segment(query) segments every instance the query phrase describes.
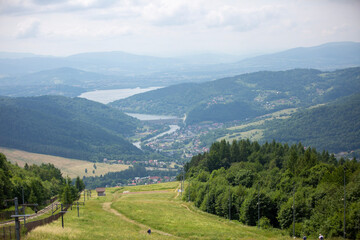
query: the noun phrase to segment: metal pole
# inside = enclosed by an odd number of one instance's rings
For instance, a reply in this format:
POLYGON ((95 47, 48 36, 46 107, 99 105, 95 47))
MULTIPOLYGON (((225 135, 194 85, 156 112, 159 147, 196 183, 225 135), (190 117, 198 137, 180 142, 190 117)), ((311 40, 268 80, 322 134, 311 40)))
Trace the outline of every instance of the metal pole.
POLYGON ((79 202, 77 202, 77 206, 78 218, 79 216, 79 202))
POLYGON ((258 228, 260 228, 260 197, 259 190, 260 192, 260 188, 259 186, 258 193, 258 228))
POLYGON ((85 194, 86 190, 84 188, 84 204, 85 202, 85 194))
POLYGON ((229 222, 231 219, 231 193, 230 184, 229 187, 229 222))
POLYGON ((19 240, 20 240, 20 224, 18 214, 19 216, 18 205, 18 198, 16 197, 14 198, 15 206, 15 215, 18 217, 15 217, 15 223, 16 235, 16 239, 19 240))
POLYGON ((189 201, 190 203, 190 192, 191 194, 190 189, 190 180, 189 183, 189 187, 188 185, 189 191, 188 203, 189 201))
POLYGON ((344 167, 344 218, 343 222, 344 222, 343 238, 346 239, 346 167, 344 167))
POLYGON ((24 222, 24 229, 26 226, 26 222, 25 211, 25 207, 24 203, 25 205, 24 196, 24 189, 22 185, 22 198, 23 208, 24 222))
POLYGON ((182 195, 182 194, 184 186, 184 168, 182 171, 182 177, 181 190, 181 197, 182 195))
POLYGON ((294 181, 293 196, 293 236, 295 239, 295 183, 294 181))
POLYGON ((61 210, 62 214, 61 212, 62 222, 62 228, 64 228, 64 221, 63 214, 64 216, 63 209, 63 204, 61 204, 61 210))
POLYGON ((207 212, 209 212, 209 185, 207 185, 207 212))

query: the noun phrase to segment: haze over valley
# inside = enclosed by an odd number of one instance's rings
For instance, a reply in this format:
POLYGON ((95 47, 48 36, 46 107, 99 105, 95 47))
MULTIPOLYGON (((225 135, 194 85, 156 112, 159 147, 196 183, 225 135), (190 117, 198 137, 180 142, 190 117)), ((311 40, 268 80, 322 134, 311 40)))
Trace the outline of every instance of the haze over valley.
MULTIPOLYGON (((14 206, 6 206, 6 201, 25 203, 31 219, 47 218, 47 214, 60 216, 77 201, 83 201, 81 217, 68 210, 68 230, 54 233, 60 220, 34 229, 30 225, 20 233, 28 232, 26 239, 162 239, 263 239, 318 238, 320 232, 328 239, 360 239, 360 211, 360 34, 360 2, 355 0, 343 1, 320 0, 316 1, 234 1, 179 1, 100 1, 96 0, 56 1, 17 1, 3 0, 0 6, 0 219, 10 220, 14 206), (42 211, 37 215, 36 203, 42 211)), ((0 221, 0 234, 11 235, 0 221)))

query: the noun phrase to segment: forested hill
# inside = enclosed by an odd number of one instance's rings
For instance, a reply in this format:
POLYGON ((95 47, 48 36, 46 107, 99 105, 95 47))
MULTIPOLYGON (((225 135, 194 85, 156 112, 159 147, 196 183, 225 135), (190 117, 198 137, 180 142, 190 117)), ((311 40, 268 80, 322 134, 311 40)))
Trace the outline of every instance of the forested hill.
POLYGON ((240 221, 245 224, 254 226, 260 224, 260 228, 269 228, 273 227, 288 230, 289 235, 293 235, 293 223, 295 219, 295 235, 300 238, 305 235, 310 239, 316 239, 319 233, 325 235, 326 239, 332 237, 339 237, 343 236, 344 193, 346 198, 346 239, 359 239, 360 235, 358 227, 360 223, 360 163, 355 159, 337 161, 334 156, 325 151, 319 152, 312 148, 305 148, 301 143, 291 146, 273 141, 262 145, 248 140, 234 141, 230 144, 224 140, 212 145, 209 152, 193 157, 191 161, 185 165, 186 179, 190 182, 185 192, 183 199, 187 201, 190 199, 199 208, 210 213, 240 221), (346 188, 344 192, 344 183, 346 188))
POLYGON ((209 121, 222 122, 236 120, 240 120, 261 115, 285 108, 310 106, 320 103, 324 103, 359 92, 360 86, 359 75, 360 77, 360 68, 359 67, 333 71, 335 72, 323 72, 318 70, 308 69, 297 69, 285 71, 273 72, 266 71, 241 75, 198 84, 191 83, 172 86, 136 95, 110 104, 125 111, 146 113, 167 114, 181 116, 187 114, 187 123, 195 123, 203 121, 209 121))
POLYGON ((315 147, 320 150, 326 149, 332 152, 350 151, 359 149, 360 143, 360 94, 354 94, 354 95, 340 99, 335 102, 322 106, 297 112, 288 119, 278 120, 268 124, 264 134, 264 139, 270 141, 273 139, 291 144, 301 142, 305 145, 315 147))
POLYGON ((111 159, 116 157, 124 159, 128 156, 133 155, 140 155, 143 153, 124 138, 125 135, 131 135, 137 128, 139 121, 115 109, 109 107, 105 105, 80 98, 69 98, 57 96, 43 96, 39 97, 15 98, 0 97, 0 146, 14 148, 32 152, 55 155, 65 157, 95 161, 106 157, 111 159))

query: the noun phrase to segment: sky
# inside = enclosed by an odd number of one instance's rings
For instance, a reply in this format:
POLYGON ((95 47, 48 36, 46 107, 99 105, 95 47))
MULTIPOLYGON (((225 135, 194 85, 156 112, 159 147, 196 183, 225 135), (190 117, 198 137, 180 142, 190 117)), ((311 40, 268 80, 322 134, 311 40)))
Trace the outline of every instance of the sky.
POLYGON ((121 51, 130 53, 164 57, 210 53, 221 53, 242 56, 248 56, 279 51, 297 47, 305 47, 314 46, 329 42, 346 41, 360 42, 360 0, 215 0, 78 0, 0 0, 0 52, 25 52, 45 55, 64 56, 86 52, 121 51))

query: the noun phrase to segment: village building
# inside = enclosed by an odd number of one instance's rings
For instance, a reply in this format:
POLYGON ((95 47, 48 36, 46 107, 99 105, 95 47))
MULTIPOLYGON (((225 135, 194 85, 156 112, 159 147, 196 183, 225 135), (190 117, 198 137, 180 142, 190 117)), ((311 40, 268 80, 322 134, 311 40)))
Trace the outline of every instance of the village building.
POLYGON ((105 192, 106 188, 96 188, 97 195, 100 196, 106 196, 105 192))

